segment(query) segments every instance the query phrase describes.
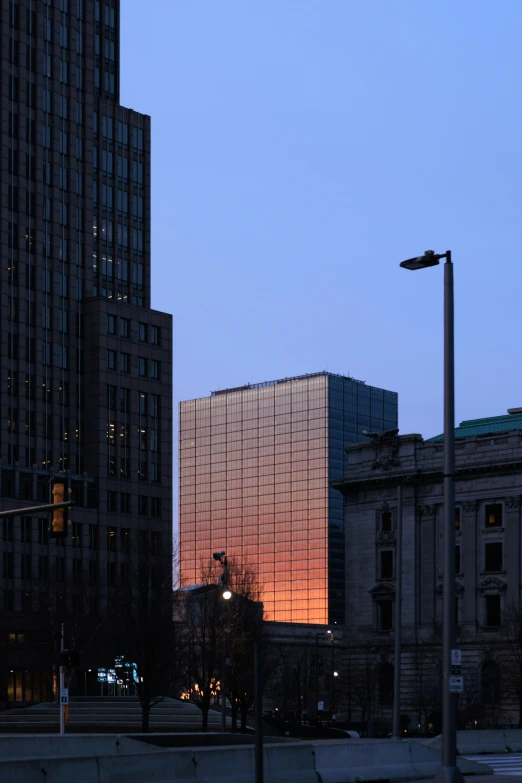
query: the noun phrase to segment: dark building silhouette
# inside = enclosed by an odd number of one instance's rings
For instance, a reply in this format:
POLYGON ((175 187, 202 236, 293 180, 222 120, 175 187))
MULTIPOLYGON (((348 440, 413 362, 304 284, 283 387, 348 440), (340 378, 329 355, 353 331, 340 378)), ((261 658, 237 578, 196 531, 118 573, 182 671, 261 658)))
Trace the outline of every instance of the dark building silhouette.
MULTIPOLYGON (((49 539, 49 515, 28 515, 4 521, 0 536, 0 702, 31 701, 48 697, 53 681, 52 666, 56 661, 56 625, 63 619, 66 625, 66 644, 85 648, 79 663, 86 669, 96 667, 96 629, 111 607, 111 597, 124 589, 135 553, 170 551, 172 538, 171 367, 171 316, 150 309, 150 118, 119 105, 119 55, 120 3, 116 0, 1 0, 1 200, 0 467, 1 473, 0 508, 7 509, 49 501, 53 479, 66 479, 75 502, 66 540, 49 539)), ((92 690, 96 673, 85 675, 85 689, 92 690)))
POLYGON ((214 392, 210 397, 180 403, 180 570, 182 586, 200 583, 201 563, 207 563, 215 551, 226 550, 227 556, 248 562, 259 575, 267 620, 301 623, 345 623, 345 551, 343 501, 340 493, 329 486, 331 481, 343 478, 347 468, 346 446, 364 439, 363 430, 387 430, 397 427, 397 394, 374 387, 354 379, 324 372, 214 392))

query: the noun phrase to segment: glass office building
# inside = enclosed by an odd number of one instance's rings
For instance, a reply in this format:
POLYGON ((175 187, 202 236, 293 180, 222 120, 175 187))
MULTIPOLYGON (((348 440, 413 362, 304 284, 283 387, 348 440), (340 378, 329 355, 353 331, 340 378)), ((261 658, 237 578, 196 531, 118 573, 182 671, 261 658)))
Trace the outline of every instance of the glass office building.
POLYGON ((383 430, 397 427, 398 394, 367 385, 352 378, 324 372, 214 392, 208 397, 180 403, 180 574, 182 586, 199 583, 202 568, 216 551, 226 551, 228 556, 243 559, 258 571, 267 620, 309 623, 344 623, 344 583, 345 563, 342 495, 329 487, 332 480, 342 478, 348 466, 344 446, 362 439, 362 430, 383 430))

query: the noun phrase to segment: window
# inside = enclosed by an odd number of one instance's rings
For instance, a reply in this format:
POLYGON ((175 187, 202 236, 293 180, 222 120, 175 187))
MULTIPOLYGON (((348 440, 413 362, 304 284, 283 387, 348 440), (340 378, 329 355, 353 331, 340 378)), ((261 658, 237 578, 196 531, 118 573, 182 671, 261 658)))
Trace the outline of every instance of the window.
POLYGON ((89 549, 94 551, 98 549, 98 526, 90 523, 89 528, 89 549))
POLYGON ((13 566, 13 553, 4 551, 3 556, 3 568, 4 578, 11 579, 13 578, 14 569, 13 566))
POLYGON ((68 30, 67 26, 64 25, 60 25, 60 46, 64 48, 68 48, 68 30))
MULTIPOLYGON (((161 517, 161 498, 153 497, 151 500, 151 516, 157 518, 161 517)), ((155 553, 159 555, 159 552, 155 553)), ((155 535, 159 535, 159 533, 155 535)))
POLYGON ((79 558, 73 558, 73 582, 77 584, 82 582, 82 560, 79 558))
POLYGON ((116 352, 113 350, 108 350, 107 353, 107 365, 108 369, 115 370, 116 366, 116 352))
POLYGON ((161 554, 161 533, 156 531, 151 532, 151 545, 152 555, 157 556, 161 554))
POLYGON ((21 539, 23 543, 30 543, 31 541, 32 518, 23 516, 21 520, 21 539))
POLYGON ((21 554, 21 579, 26 580, 31 578, 32 567, 31 564, 31 554, 21 554))
POLYGON ((455 550, 455 572, 457 575, 461 573, 461 547, 456 545, 455 550))
POLYGON ((121 372, 129 372, 130 363, 129 360, 129 354, 121 352, 119 357, 120 359, 119 367, 121 372))
POLYGON ((494 661, 490 660, 484 662, 481 669, 481 701, 483 705, 491 706, 500 704, 501 698, 501 679, 500 666, 494 661))
POLYGON ((160 379, 161 375, 161 363, 155 360, 151 360, 150 365, 150 377, 153 379, 160 379))
POLYGON ((502 571, 503 559, 503 546, 502 542, 494 542, 485 544, 485 572, 498 572, 502 571))
POLYGON ((394 667, 389 663, 384 663, 379 667, 378 678, 378 689, 379 703, 382 705, 393 705, 394 683, 394 667))
POLYGON ((98 579, 98 563, 94 560, 89 560, 89 584, 92 586, 96 586, 98 579))
POLYGON ((123 122, 118 120, 118 138, 117 136, 118 143, 124 146, 128 146, 129 132, 129 128, 128 123, 123 122))
POLYGON ((66 96, 60 95, 59 98, 59 117, 63 119, 67 119, 68 115, 68 100, 66 96))
POLYGON ((503 508, 501 503, 492 504, 486 505, 485 510, 485 524, 486 528, 497 527, 502 527, 502 512, 503 508))
POLYGON ((115 512, 116 510, 116 492, 114 491, 109 490, 107 493, 107 510, 110 512, 115 512))
POLYGON ((389 579, 393 578, 393 551, 391 550, 380 551, 380 579, 389 579))
POLYGON ((129 412, 130 400, 130 391, 124 388, 120 388, 118 394, 119 404, 119 408, 120 412, 127 413, 129 412))
POLYGON ((38 518, 38 543, 45 546, 48 542, 48 537, 49 521, 45 518, 38 518))
POLYGON ((130 336, 130 323, 129 319, 120 317, 119 321, 120 329, 120 336, 127 338, 130 336))
POLYGON ((460 530, 461 526, 461 509, 459 508, 455 508, 455 530, 460 530))
POLYGON ((126 493, 121 493, 120 498, 120 509, 121 513, 130 513, 130 494, 126 493))
POLYGON ((152 482, 160 483, 161 479, 161 466, 159 462, 152 462, 150 465, 150 478, 152 482))
POLYGON ((145 515, 145 517, 148 513, 148 497, 146 496, 141 496, 141 494, 138 498, 138 511, 139 515, 145 515))
POLYGON ((378 615, 378 630, 383 631, 390 631, 393 627, 393 602, 389 600, 378 601, 377 607, 378 615))
POLYGON ((150 396, 150 416, 154 418, 160 418, 160 395, 152 394, 150 396))
POLYGON ((108 583, 109 587, 116 587, 116 563, 112 562, 107 562, 107 575, 108 583))
POLYGON ((116 319, 114 315, 113 315, 108 314, 108 333, 111 334, 115 334, 116 330, 116 319))
POLYGON ((73 522, 72 529, 72 546, 75 548, 81 548, 82 544, 82 524, 77 522, 73 522))
POLYGON ((139 323, 139 340, 142 341, 147 341, 147 325, 143 323, 139 323))
POLYGON ((122 553, 130 553, 130 537, 131 539, 130 529, 123 527, 120 530, 120 549, 122 553))
MULTIPOLYGON (((124 181, 128 181, 128 158, 120 155, 118 157, 118 161, 117 176, 124 181)), ((128 193, 127 196, 127 207, 125 211, 128 212, 128 193)))
POLYGON ((147 359, 143 358, 139 358, 139 376, 144 377, 148 376, 147 375, 147 359))
POLYGON ((142 415, 147 415, 147 409, 146 405, 147 399, 147 395, 144 393, 140 393, 139 396, 139 414, 142 415))
POLYGON ((108 527, 107 531, 108 541, 108 549, 111 553, 116 551, 116 527, 108 527))
POLYGON ((150 331, 150 340, 151 344, 156 345, 160 345, 160 329, 159 327, 151 326, 150 331))

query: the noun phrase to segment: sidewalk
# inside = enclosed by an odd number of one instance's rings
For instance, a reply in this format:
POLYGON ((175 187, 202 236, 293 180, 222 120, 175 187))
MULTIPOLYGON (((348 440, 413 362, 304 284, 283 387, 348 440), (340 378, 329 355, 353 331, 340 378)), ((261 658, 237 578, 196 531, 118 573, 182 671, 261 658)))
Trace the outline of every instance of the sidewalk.
MULTIPOLYGON (((465 777, 465 781, 469 781, 469 783, 513 783, 517 779, 513 776, 505 775, 497 775, 478 776, 473 775, 465 777)), ((418 780, 414 783, 433 783, 433 778, 428 778, 430 779, 418 780)), ((413 783, 409 780, 400 782, 401 783, 413 783)))

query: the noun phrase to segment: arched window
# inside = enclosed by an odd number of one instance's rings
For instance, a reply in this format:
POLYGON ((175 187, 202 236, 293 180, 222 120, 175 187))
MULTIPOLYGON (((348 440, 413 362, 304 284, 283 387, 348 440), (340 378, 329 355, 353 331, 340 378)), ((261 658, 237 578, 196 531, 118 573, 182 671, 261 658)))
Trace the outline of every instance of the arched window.
POLYGON ((483 704, 487 706, 498 705, 501 699, 501 677, 499 665, 495 661, 489 660, 483 663, 481 670, 481 699, 483 704))
POLYGON ((384 663, 379 667, 378 678, 378 689, 379 703, 382 705, 389 705, 393 704, 394 686, 394 667, 389 663, 384 663))

